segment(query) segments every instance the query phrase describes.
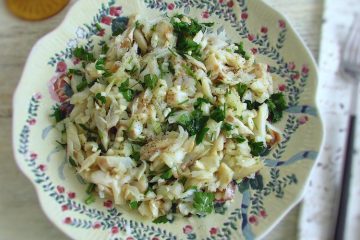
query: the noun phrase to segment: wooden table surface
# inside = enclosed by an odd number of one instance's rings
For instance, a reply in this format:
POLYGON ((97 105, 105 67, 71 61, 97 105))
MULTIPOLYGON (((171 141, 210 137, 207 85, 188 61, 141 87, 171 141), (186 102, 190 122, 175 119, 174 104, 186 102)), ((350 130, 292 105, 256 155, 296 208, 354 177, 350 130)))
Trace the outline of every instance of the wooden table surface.
MULTIPOLYGON (((59 240, 68 238, 50 223, 40 208, 35 191, 32 185, 17 168, 13 155, 11 142, 12 114, 12 96, 21 75, 27 57, 32 47, 38 39, 55 28, 61 22, 69 8, 75 1, 73 0, 61 13, 47 20, 38 22, 28 22, 18 19, 10 14, 5 7, 4 1, 0 1, 0 47, 0 130, 0 154, 1 158, 0 179, 0 239, 29 240, 35 239, 40 240, 59 240)), ((300 0, 296 1, 280 0, 265 0, 271 5, 287 16, 292 24, 304 40, 317 60, 318 57, 319 43, 322 19, 323 1, 319 0, 300 0)), ((299 207, 295 207, 265 239, 297 239, 297 230, 299 207)))

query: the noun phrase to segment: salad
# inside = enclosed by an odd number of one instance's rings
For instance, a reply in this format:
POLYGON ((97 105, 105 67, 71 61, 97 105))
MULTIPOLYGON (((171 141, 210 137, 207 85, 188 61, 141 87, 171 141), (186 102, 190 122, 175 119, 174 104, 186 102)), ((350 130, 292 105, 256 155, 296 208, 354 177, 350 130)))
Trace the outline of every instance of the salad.
POLYGON ((112 199, 116 205, 126 206, 159 223, 167 222, 176 213, 186 216, 195 214, 204 215, 212 213, 215 201, 229 204, 235 195, 236 184, 247 178, 252 178, 263 166, 262 159, 280 139, 280 133, 273 124, 281 119, 283 111, 287 105, 283 94, 274 92, 274 84, 267 65, 256 61, 253 55, 244 49, 243 43, 232 43, 224 32, 216 33, 212 30, 213 23, 201 23, 185 15, 178 14, 171 17, 160 17, 154 20, 144 19, 137 16, 115 18, 112 23, 112 36, 103 36, 99 46, 89 47, 80 45, 72 50, 73 58, 80 62, 59 78, 56 83, 66 87, 60 89, 61 104, 53 107, 52 115, 61 134, 59 141, 65 148, 68 162, 89 185, 87 190, 89 197, 84 201, 89 204, 95 200, 94 196, 112 199))

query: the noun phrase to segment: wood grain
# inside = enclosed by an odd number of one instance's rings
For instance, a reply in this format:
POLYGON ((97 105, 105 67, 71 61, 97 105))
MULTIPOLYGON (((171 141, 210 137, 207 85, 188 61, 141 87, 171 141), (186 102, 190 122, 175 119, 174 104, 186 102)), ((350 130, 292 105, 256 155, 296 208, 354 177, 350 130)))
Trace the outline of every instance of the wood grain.
MULTIPOLYGON (((73 0, 64 10, 57 15, 45 21, 37 22, 26 22, 15 17, 8 12, 4 5, 4 1, 0 1, 0 47, 0 67, 1 71, 0 78, 0 150, 2 165, 0 169, 0 188, 2 192, 0 196, 0 239, 15 239, 60 240, 68 238, 49 222, 41 210, 33 187, 17 168, 13 156, 11 145, 11 131, 12 97, 15 88, 20 78, 23 67, 31 48, 38 39, 56 27, 64 17, 67 11, 75 1, 73 0)), ((280 0, 265 0, 271 5, 287 16, 290 21, 309 47, 316 58, 318 54, 323 2, 319 0, 300 0, 296 1, 280 0)), ((294 208, 285 218, 265 239, 295 239, 297 235, 298 208, 294 208)))

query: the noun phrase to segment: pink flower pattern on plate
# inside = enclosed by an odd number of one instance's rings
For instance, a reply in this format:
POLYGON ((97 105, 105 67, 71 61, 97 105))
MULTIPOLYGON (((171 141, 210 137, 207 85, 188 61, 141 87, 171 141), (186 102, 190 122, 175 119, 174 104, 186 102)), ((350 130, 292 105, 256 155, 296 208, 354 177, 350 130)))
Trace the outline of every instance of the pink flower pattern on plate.
POLYGON ((210 14, 208 11, 203 11, 201 15, 202 17, 202 18, 206 19, 209 18, 210 14))
POLYGON ((210 235, 216 235, 218 231, 218 228, 214 227, 212 227, 209 231, 210 235))
POLYGON ((121 6, 116 6, 118 7, 110 7, 109 12, 111 16, 120 16, 122 8, 121 6))
POLYGON ((66 72, 67 68, 67 64, 63 61, 59 62, 58 61, 56 68, 56 72, 60 72, 61 73, 66 72))
POLYGON ((183 229, 183 233, 185 234, 189 234, 193 231, 193 227, 190 225, 186 225, 183 229))
POLYGON ((103 16, 101 20, 101 23, 108 25, 110 25, 112 22, 112 18, 108 16, 103 16))
POLYGON ((175 7, 175 4, 173 3, 169 3, 167 7, 168 9, 168 10, 172 11, 175 7))

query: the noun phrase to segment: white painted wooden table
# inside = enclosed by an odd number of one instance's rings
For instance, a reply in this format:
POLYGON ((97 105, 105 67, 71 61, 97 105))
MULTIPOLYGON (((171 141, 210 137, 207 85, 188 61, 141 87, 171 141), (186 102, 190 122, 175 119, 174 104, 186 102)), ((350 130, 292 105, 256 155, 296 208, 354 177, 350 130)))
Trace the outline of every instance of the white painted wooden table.
MULTIPOLYGON (((34 188, 16 167, 12 151, 11 141, 12 95, 21 75, 27 56, 35 42, 41 37, 56 27, 64 17, 68 9, 75 1, 73 0, 61 13, 47 20, 39 22, 27 22, 16 18, 9 13, 4 5, 4 1, 0 1, 0 124, 0 203, 0 239, 29 240, 63 240, 68 238, 50 223, 40 208, 34 188)), ((322 17, 322 0, 299 0, 295 1, 281 0, 265 0, 271 5, 286 15, 295 28, 305 41, 317 59, 318 56, 322 17)), ((297 231, 299 207, 295 207, 285 218, 265 239, 288 240, 297 239, 297 231)))

